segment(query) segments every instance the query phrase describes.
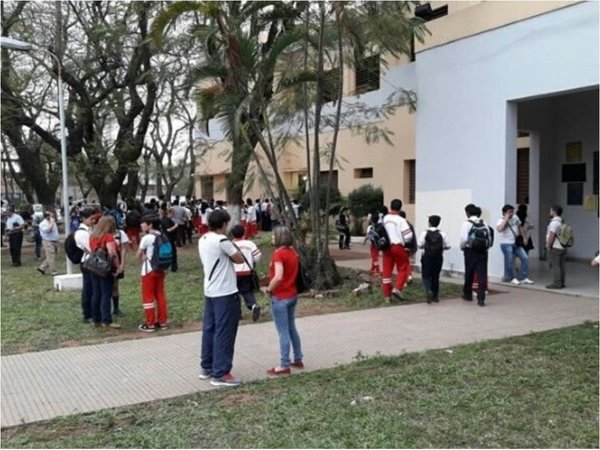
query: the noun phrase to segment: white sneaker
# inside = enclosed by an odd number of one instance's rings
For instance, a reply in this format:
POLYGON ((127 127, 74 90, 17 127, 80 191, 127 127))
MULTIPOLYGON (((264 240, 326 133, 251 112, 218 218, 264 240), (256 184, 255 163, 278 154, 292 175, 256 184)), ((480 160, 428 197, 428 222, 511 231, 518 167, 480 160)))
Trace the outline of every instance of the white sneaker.
POLYGON ((516 278, 513 278, 510 282, 510 284, 516 285, 517 286, 521 284, 516 278))
POLYGON ((521 281, 521 284, 525 284, 530 285, 534 284, 534 281, 533 281, 528 278, 526 278, 521 281))

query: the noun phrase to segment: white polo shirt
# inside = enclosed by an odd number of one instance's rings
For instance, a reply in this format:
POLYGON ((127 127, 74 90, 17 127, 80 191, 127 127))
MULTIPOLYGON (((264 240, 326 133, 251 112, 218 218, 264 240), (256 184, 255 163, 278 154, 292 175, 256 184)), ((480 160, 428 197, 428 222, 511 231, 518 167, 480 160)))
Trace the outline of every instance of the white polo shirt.
POLYGON ((220 234, 210 231, 202 236, 198 242, 198 248, 200 257, 204 271, 204 295, 208 297, 220 297, 230 295, 238 292, 236 275, 233 263, 229 257, 239 252, 228 239, 225 235, 220 234))
POLYGON ((158 233, 159 232, 152 232, 144 235, 140 241, 139 249, 144 251, 145 257, 142 263, 141 274, 142 277, 148 274, 153 271, 152 267, 150 262, 153 256, 154 248, 154 242, 158 233))
POLYGON ((520 235, 520 227, 521 223, 519 219, 514 215, 507 223, 507 224, 503 231, 498 231, 498 226, 505 220, 502 218, 498 220, 496 230, 498 241, 501 244, 515 244, 515 235, 520 235), (510 227, 512 227, 512 232, 510 227))
POLYGON ((249 274, 254 267, 256 262, 258 262, 261 258, 262 254, 260 250, 255 243, 249 240, 239 239, 241 240, 234 240, 234 244, 239 248, 246 260, 240 264, 235 264, 234 262, 234 267, 236 274, 249 274), (252 266, 250 268, 246 262, 246 261, 252 266))
POLYGON ((407 242, 414 238, 413 234, 406 220, 396 213, 391 212, 383 217, 383 223, 388 235, 391 244, 399 244, 404 246, 406 242, 407 242))
POLYGON ((257 218, 256 213, 254 206, 253 206, 249 205, 251 206, 246 206, 246 220, 251 223, 254 222, 256 222, 257 218))
POLYGON ((560 243, 558 236, 558 231, 561 225, 563 220, 560 216, 555 216, 550 222, 547 228, 546 241, 548 241, 552 231, 556 236, 552 248, 559 249, 565 249, 560 243))

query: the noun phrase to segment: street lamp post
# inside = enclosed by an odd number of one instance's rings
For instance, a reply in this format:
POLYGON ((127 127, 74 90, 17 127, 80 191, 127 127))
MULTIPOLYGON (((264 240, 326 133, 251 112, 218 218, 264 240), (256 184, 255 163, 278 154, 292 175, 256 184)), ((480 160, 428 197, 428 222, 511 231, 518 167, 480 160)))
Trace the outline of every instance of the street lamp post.
MULTIPOLYGON (((40 47, 35 46, 31 43, 7 37, 0 37, 0 47, 8 49, 27 52, 32 51, 40 51, 51 56, 56 61, 58 70, 57 83, 58 81, 58 101, 59 111, 60 133, 62 171, 63 184, 62 186, 63 208, 63 217, 65 240, 69 233, 69 215, 68 192, 68 169, 67 160, 66 139, 64 111, 63 88, 61 72, 62 68, 59 58, 53 53, 40 47)), ((67 274, 72 274, 72 264, 67 256, 66 261, 67 274)))

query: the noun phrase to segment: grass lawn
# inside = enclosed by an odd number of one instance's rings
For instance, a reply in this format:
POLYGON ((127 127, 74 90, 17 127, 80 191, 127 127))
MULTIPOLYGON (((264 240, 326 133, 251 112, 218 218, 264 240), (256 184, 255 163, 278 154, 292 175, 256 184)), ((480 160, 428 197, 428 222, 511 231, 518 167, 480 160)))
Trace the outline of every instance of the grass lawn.
MULTIPOLYGON (((149 336, 138 331, 137 327, 142 321, 143 313, 141 305, 139 266, 133 255, 129 254, 125 279, 120 281, 121 303, 125 316, 116 320, 123 326, 123 330, 107 331, 82 322, 80 292, 69 292, 59 293, 53 290, 52 277, 40 275, 35 269, 40 263, 33 257, 33 246, 23 248, 23 267, 12 267, 7 249, 2 251, 1 286, 2 298, 1 307, 2 355, 129 339, 143 338, 149 336)), ((178 273, 169 273, 166 282, 166 290, 169 303, 170 328, 161 334, 200 330, 203 311, 203 292, 202 288, 203 274, 197 251, 197 241, 192 245, 178 250, 179 268, 178 273)), ((378 288, 373 294, 357 297, 351 296, 350 291, 358 284, 353 280, 346 283, 339 296, 316 299, 308 298, 301 300, 298 312, 299 316, 328 313, 385 306, 378 288)), ((266 274, 271 251, 269 235, 263 234, 259 244, 263 250, 263 259, 259 265, 259 273, 266 274)), ((415 282, 407 290, 408 303, 423 301, 424 293, 419 283, 415 282)), ((441 295, 457 296, 461 290, 457 285, 448 284, 441 287, 441 295)), ((60 252, 59 271, 64 269, 64 253, 60 252)), ((243 307, 244 323, 250 323, 249 312, 243 307)), ((258 303, 267 304, 265 297, 258 293, 258 303)), ((267 312, 260 321, 271 320, 267 312)))
POLYGON ((381 357, 363 360, 338 368, 251 383, 238 388, 225 388, 193 395, 59 419, 2 430, 2 447, 63 448, 232 448, 451 448, 455 447, 498 448, 598 448, 598 324, 588 323, 580 326, 494 341, 395 357, 381 357))

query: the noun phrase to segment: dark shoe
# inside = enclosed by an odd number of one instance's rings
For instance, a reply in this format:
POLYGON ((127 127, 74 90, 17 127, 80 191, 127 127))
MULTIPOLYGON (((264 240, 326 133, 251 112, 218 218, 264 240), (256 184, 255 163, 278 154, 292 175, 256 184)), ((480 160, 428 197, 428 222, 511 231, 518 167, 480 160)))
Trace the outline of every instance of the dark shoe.
POLYGON ((304 367, 303 361, 299 360, 300 361, 294 361, 290 363, 290 366, 296 368, 300 369, 304 369, 305 365, 304 367))
POLYGON ((259 320, 261 313, 261 309, 260 305, 256 304, 255 303, 252 307, 252 321, 255 322, 259 320))
POLYGON ((89 324, 93 324, 94 322, 95 321, 91 318, 84 318, 83 321, 84 323, 89 324))
POLYGON ((143 332, 155 332, 156 330, 156 328, 154 327, 150 327, 146 324, 142 324, 138 326, 138 329, 143 332))
POLYGON ((478 301, 478 306, 482 307, 486 306, 485 305, 484 301, 478 301))
POLYGON ((122 311, 118 309, 116 309, 113 313, 113 315, 118 316, 122 316, 124 315, 122 311))
POLYGON ((160 329, 164 330, 168 329, 168 324, 165 324, 163 325, 157 322, 155 325, 156 329, 160 329))
POLYGON ((558 284, 557 284, 551 283, 553 284, 545 285, 546 289, 562 289, 563 287, 562 285, 558 284))
POLYGON ((430 304, 432 303, 433 299, 433 293, 429 292, 427 292, 427 303, 430 304))
POLYGON ((35 269, 42 275, 45 275, 46 272, 40 268, 35 269))
POLYGON ((282 375, 291 374, 291 370, 288 366, 288 368, 279 369, 275 368, 271 368, 266 371, 268 375, 282 375))
POLYGON ((228 373, 223 376, 219 378, 211 378, 210 384, 214 386, 224 386, 233 387, 238 386, 242 383, 241 380, 235 378, 231 373, 228 373))
POLYGON ((210 378, 211 378, 212 372, 209 370, 205 369, 201 369, 199 375, 199 379, 206 380, 210 378))
POLYGON ((121 329, 121 325, 113 322, 114 323, 107 324, 103 323, 102 326, 103 328, 108 330, 109 329, 121 329))
POLYGON ((462 297, 463 300, 468 301, 473 301, 473 298, 472 297, 468 297, 464 295, 462 297))
POLYGON ((438 303, 439 303, 439 299, 436 295, 435 297, 434 295, 433 302, 438 303))

